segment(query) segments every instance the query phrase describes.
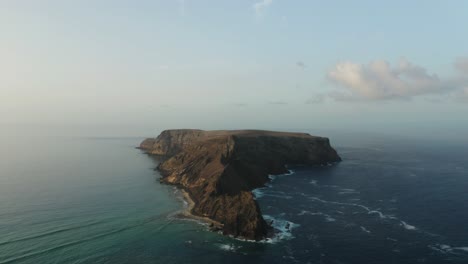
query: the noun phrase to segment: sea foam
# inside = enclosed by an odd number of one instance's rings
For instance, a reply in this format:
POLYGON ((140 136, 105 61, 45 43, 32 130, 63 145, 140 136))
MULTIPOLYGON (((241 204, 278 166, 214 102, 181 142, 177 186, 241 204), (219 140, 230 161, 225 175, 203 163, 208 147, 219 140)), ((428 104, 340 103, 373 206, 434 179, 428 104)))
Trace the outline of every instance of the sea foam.
POLYGON ((274 243, 279 241, 282 240, 289 240, 294 238, 292 231, 295 228, 299 227, 300 225, 287 220, 276 217, 275 217, 268 215, 263 215, 264 219, 268 222, 271 222, 271 224, 275 231, 275 235, 271 238, 266 240, 266 242, 274 243))

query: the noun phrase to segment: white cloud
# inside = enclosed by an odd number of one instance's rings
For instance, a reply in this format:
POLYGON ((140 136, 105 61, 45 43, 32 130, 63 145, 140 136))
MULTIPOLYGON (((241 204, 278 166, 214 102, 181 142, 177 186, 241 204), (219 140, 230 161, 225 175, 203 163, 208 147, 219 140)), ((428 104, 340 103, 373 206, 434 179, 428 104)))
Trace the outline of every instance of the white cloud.
POLYGON ((334 91, 329 95, 336 100, 377 100, 400 99, 408 99, 422 95, 441 94, 454 93, 468 86, 468 66, 468 61, 457 61, 454 66, 463 73, 453 78, 440 79, 436 74, 429 74, 426 69, 420 66, 413 64, 405 59, 401 59, 397 65, 392 67, 388 62, 381 60, 376 60, 364 65, 350 62, 342 62, 337 64, 333 69, 328 72, 328 79, 346 90, 334 91))
POLYGON ((273 0, 262 0, 253 4, 253 8, 257 16, 262 16, 264 10, 270 6, 272 4, 273 0))

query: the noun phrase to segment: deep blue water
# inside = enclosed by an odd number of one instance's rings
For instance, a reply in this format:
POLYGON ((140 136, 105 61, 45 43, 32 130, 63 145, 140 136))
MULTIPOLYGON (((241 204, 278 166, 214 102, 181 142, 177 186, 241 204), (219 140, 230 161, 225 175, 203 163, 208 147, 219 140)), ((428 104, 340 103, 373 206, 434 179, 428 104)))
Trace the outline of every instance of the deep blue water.
POLYGON ((134 148, 143 138, 123 137, 60 135, 9 130, 0 136, 0 251, 0 263, 263 263, 468 263, 468 150, 466 142, 418 141, 383 136, 364 140, 360 137, 336 134, 332 135, 332 142, 344 160, 339 164, 323 167, 291 167, 292 175, 276 176, 267 187, 255 191, 264 214, 281 232, 272 241, 261 243, 243 242, 207 231, 206 227, 194 221, 182 220, 174 216, 185 206, 179 194, 173 187, 159 184, 157 171, 152 170, 158 163, 134 148))

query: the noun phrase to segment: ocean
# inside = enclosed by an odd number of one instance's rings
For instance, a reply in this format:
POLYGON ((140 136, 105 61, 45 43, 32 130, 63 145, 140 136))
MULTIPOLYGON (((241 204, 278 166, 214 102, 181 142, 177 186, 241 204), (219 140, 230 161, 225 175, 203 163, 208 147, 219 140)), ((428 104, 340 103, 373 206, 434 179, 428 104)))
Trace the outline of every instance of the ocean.
POLYGON ((331 136, 331 142, 343 159, 341 163, 322 167, 291 166, 289 174, 273 176, 271 182, 254 192, 266 219, 272 222, 277 231, 276 236, 268 241, 258 242, 241 241, 208 231, 207 226, 194 220, 182 219, 176 215, 186 206, 179 191, 171 186, 159 184, 159 174, 154 170, 158 161, 134 149, 143 138, 125 133, 60 133, 43 130, 3 127, 0 133, 0 244, 0 263, 272 263, 468 263, 468 144, 464 142, 448 142, 433 140, 418 140, 383 135, 372 137, 352 136, 342 133, 318 135, 331 136))

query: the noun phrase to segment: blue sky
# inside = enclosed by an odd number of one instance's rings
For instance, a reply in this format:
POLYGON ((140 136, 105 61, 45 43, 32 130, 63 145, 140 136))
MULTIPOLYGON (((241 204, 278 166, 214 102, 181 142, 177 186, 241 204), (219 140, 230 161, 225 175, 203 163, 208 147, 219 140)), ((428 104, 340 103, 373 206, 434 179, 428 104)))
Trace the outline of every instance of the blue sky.
POLYGON ((0 2, 0 123, 86 124, 142 124, 155 123, 163 127, 239 128, 344 128, 366 130, 396 130, 402 126, 415 129, 445 126, 452 130, 466 128, 468 123, 468 28, 468 1, 297 1, 275 0, 237 1, 177 0, 157 1, 97 1, 8 0, 0 2))

